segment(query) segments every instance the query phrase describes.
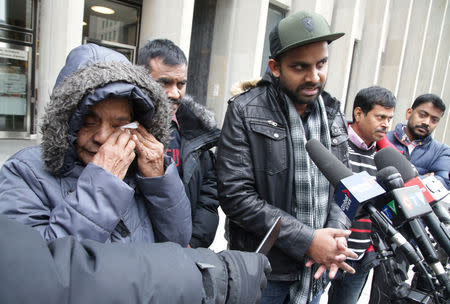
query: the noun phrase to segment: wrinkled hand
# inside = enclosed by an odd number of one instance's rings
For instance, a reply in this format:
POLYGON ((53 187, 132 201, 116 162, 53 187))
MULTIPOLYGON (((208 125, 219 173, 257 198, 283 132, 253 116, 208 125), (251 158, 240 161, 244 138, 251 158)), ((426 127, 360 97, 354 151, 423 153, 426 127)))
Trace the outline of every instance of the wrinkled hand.
POLYGON ((164 175, 164 147, 162 143, 157 140, 152 134, 148 133, 142 125, 139 125, 138 128, 131 131, 133 140, 135 142, 137 154, 137 160, 138 166, 140 173, 143 177, 155 177, 164 175))
POLYGON ((106 170, 112 174, 123 180, 130 165, 135 157, 134 148, 135 150, 135 143, 131 139, 131 135, 129 131, 124 130, 118 129, 113 132, 99 149, 92 159, 92 163, 106 170))
POLYGON ((311 258, 304 266, 309 267, 316 263, 321 264, 321 265, 313 276, 316 279, 320 278, 327 269, 329 270, 329 278, 334 278, 339 268, 351 273, 355 273, 354 269, 344 262, 347 257, 355 258, 358 256, 346 247, 347 245, 345 237, 350 235, 351 231, 329 228, 325 228, 316 230, 315 235, 311 244, 307 251, 308 256, 311 258))

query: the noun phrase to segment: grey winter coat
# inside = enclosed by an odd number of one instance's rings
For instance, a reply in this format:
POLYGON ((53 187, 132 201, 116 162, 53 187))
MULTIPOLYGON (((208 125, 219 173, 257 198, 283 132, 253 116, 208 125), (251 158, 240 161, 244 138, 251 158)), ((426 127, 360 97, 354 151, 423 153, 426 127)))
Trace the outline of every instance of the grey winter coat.
POLYGON ((0 212, 38 230, 44 238, 48 240, 71 235, 79 239, 89 239, 101 242, 160 242, 171 241, 186 246, 191 236, 191 226, 190 205, 174 164, 169 157, 165 157, 165 172, 163 176, 152 178, 143 178, 138 174, 136 163, 132 163, 123 181, 102 168, 90 163, 84 165, 77 157, 74 145, 84 116, 89 107, 106 98, 115 97, 128 97, 133 103, 134 120, 138 121, 161 142, 166 145, 170 136, 170 106, 160 86, 152 80, 145 69, 131 65, 124 56, 111 50, 88 43, 73 50, 69 55, 65 66, 59 76, 44 117, 41 131, 43 135, 41 147, 31 147, 18 152, 5 163, 0 171, 0 212))

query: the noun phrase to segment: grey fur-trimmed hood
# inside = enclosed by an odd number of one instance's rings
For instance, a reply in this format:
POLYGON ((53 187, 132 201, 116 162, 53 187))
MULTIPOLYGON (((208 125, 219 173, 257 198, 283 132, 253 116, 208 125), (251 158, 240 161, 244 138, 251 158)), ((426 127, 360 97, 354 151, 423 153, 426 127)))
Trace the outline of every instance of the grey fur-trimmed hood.
MULTIPOLYGON (((190 110, 195 117, 206 130, 211 130, 217 127, 217 123, 215 118, 215 114, 204 106, 194 101, 193 97, 189 95, 185 95, 179 104, 186 106, 186 108, 190 110)), ((179 118, 178 114, 176 118, 179 118)))
MULTIPOLYGON (((41 144, 43 160, 47 169, 54 174, 61 174, 71 169, 77 159, 74 144, 84 116, 89 107, 106 98, 124 96, 132 100, 133 104, 135 119, 145 126, 148 131, 167 147, 170 137, 170 104, 159 84, 154 81, 144 67, 135 66, 128 62, 122 60, 111 62, 97 62, 81 68, 65 78, 57 82, 46 109, 41 125, 42 140, 41 144)), ((114 52, 114 51, 102 48, 102 52, 114 52)))

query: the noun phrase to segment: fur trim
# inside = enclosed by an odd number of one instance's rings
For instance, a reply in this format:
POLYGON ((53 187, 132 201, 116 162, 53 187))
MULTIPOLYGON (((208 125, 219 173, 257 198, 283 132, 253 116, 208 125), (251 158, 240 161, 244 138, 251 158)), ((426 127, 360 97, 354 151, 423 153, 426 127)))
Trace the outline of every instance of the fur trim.
POLYGON ((106 62, 93 64, 79 70, 65 79, 55 87, 45 111, 41 126, 42 140, 42 158, 48 170, 55 174, 60 174, 62 169, 65 164, 65 157, 74 148, 72 144, 74 139, 69 137, 70 132, 68 123, 72 115, 85 95, 92 92, 97 88, 102 87, 113 82, 125 82, 135 85, 141 89, 143 93, 149 96, 153 102, 155 109, 151 127, 147 129, 152 134, 167 147, 170 137, 170 124, 171 120, 170 113, 170 104, 160 85, 151 78, 148 72, 144 67, 134 66, 128 63, 110 62, 106 62))
POLYGON ((238 82, 233 85, 230 90, 232 96, 235 96, 241 94, 246 91, 257 86, 257 83, 262 79, 260 78, 254 78, 256 79, 247 80, 238 82))
POLYGON ((185 95, 181 102, 182 103, 188 108, 189 108, 196 117, 201 121, 203 126, 209 130, 213 129, 217 127, 217 125, 214 112, 213 112, 209 110, 204 106, 194 101, 194 100, 191 96, 187 95, 185 95))

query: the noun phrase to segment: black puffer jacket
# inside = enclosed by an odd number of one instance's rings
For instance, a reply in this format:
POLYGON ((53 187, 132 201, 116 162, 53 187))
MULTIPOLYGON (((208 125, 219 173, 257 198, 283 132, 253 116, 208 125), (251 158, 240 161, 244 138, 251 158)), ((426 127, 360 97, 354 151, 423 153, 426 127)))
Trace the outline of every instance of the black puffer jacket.
POLYGON ((219 220, 218 211, 219 204, 217 196, 217 180, 214 155, 210 149, 216 146, 220 135, 220 131, 216 126, 216 122, 213 113, 200 104, 195 102, 191 97, 186 95, 183 99, 176 113, 176 117, 179 125, 179 131, 181 139, 181 160, 182 180, 185 187, 186 193, 191 203, 192 219, 192 236, 189 243, 192 248, 202 247, 208 248, 214 239, 219 220))
MULTIPOLYGON (((268 72, 255 87, 230 100, 219 143, 217 164, 219 200, 222 208, 227 216, 227 236, 230 248, 248 251, 254 251, 265 233, 273 223, 277 216, 282 215, 282 225, 280 234, 274 248, 268 253, 273 270, 270 279, 277 280, 297 280, 300 270, 304 265, 305 254, 314 236, 314 230, 295 218, 296 211, 294 182, 293 150, 284 98, 273 76, 268 72)), ((339 109, 339 102, 324 91, 322 95, 325 104, 330 128, 332 151, 341 161, 348 165, 347 131, 344 117, 339 109)), ((345 228, 350 226, 349 220, 334 202, 330 202, 326 227, 345 228)))

